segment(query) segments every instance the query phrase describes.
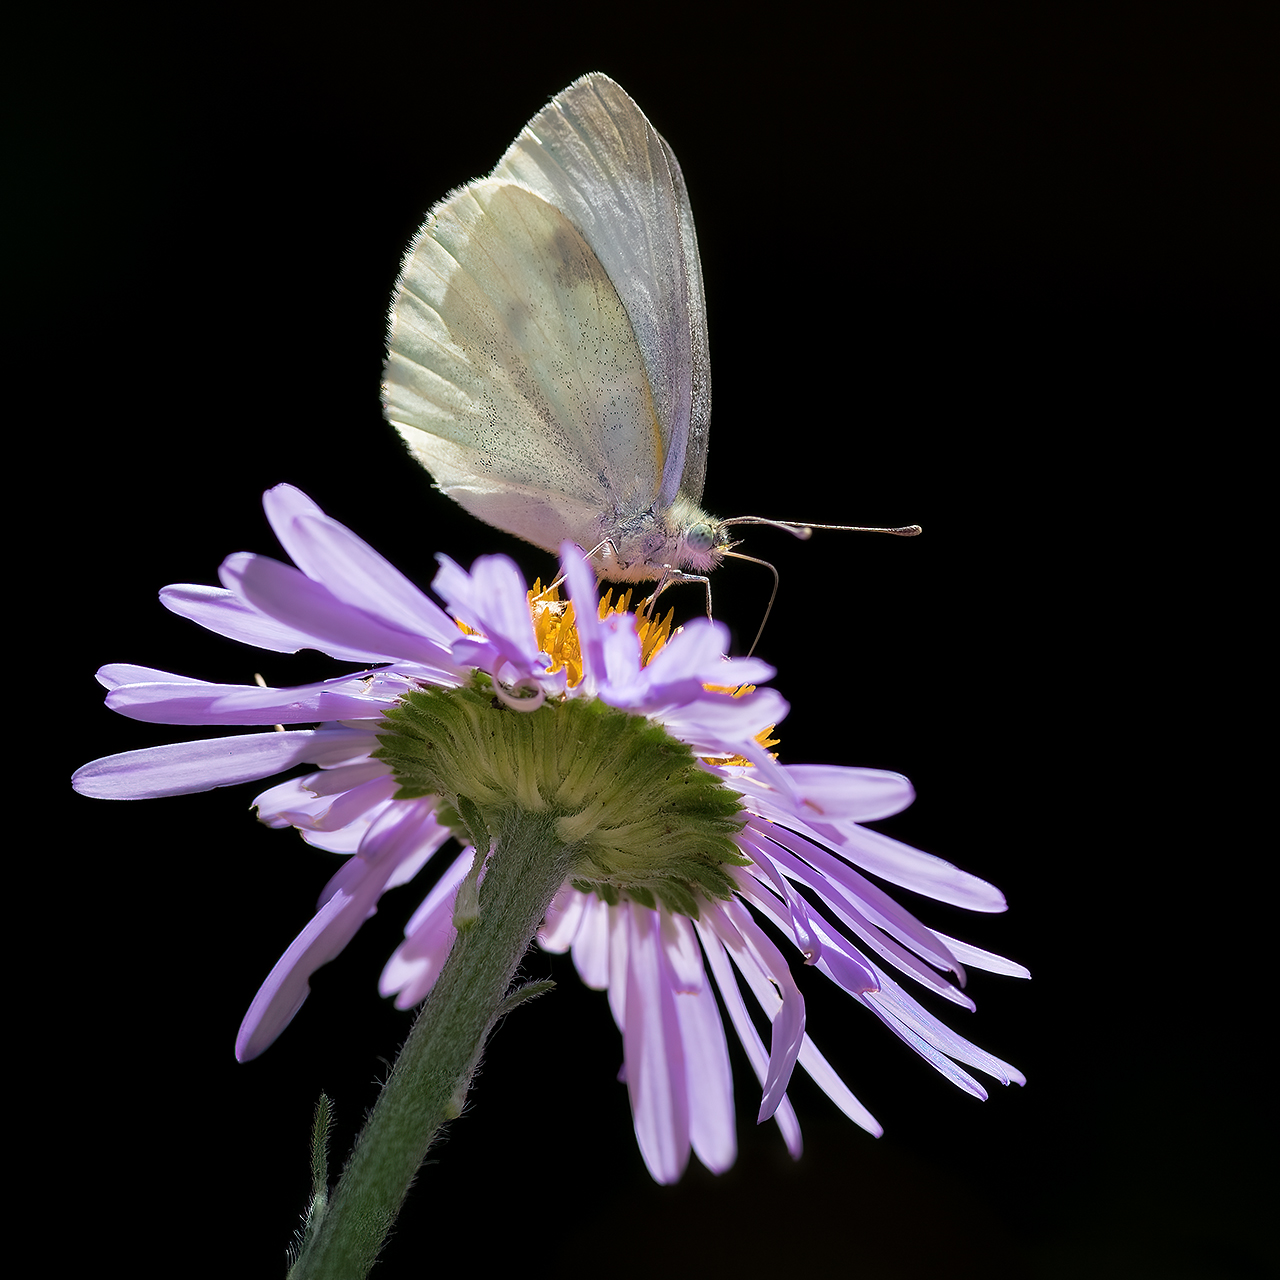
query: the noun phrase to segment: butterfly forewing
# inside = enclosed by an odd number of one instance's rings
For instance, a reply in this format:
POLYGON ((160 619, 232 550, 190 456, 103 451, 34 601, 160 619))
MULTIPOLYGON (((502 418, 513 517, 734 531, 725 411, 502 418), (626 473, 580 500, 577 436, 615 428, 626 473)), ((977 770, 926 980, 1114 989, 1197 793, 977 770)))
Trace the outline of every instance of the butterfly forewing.
POLYGON ((529 122, 499 163, 492 176, 518 179, 558 207, 581 232, 618 290, 643 356, 662 433, 665 456, 658 505, 668 507, 680 489, 695 502, 701 499, 711 402, 704 295, 692 215, 682 175, 672 151, 626 92, 605 75, 592 74, 572 84, 529 122))
MULTIPOLYGON (((691 347, 691 413, 683 466, 675 488, 695 503, 700 503, 705 480, 711 401, 711 387, 704 284, 692 213, 682 173, 670 147, 663 141, 678 199, 681 235, 687 280, 691 347)), ((663 490, 667 490, 671 477, 664 475, 663 490)))

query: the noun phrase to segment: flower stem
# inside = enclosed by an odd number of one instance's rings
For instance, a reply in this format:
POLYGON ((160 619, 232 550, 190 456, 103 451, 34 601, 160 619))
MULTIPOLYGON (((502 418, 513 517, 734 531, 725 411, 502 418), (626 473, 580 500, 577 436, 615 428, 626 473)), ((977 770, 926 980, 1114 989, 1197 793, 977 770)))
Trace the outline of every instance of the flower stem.
POLYGON ((357 1280, 368 1273, 441 1124, 459 1115, 468 1086, 494 1022, 513 1006, 507 993, 523 956, 558 889, 569 873, 575 851, 556 837, 554 817, 510 807, 504 811, 495 831, 495 848, 479 892, 479 919, 458 935, 444 967, 419 1016, 358 1140, 319 1225, 305 1242, 288 1280, 357 1280))

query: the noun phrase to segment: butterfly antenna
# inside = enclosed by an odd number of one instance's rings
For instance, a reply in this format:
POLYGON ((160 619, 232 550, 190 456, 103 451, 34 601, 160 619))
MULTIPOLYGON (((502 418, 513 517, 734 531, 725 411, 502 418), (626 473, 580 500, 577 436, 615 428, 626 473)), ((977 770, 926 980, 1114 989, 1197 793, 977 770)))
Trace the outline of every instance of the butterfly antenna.
POLYGON ((723 555, 760 565, 769 569, 774 578, 774 585, 763 617, 756 635, 746 657, 751 657, 761 638, 771 612, 780 584, 779 575, 774 565, 761 559, 733 551, 725 551, 723 555))
POLYGON ((917 536, 923 532, 920 525, 911 525, 899 527, 878 527, 817 524, 806 522, 788 522, 759 517, 740 517, 727 520, 721 522, 721 527, 743 524, 766 525, 784 530, 803 540, 809 538, 813 530, 818 529, 824 530, 880 533, 906 537, 917 536))
MULTIPOLYGON (((781 521, 762 517, 747 516, 720 521, 720 528, 745 524, 766 525, 783 530, 802 540, 807 540, 815 529, 856 532, 872 532, 908 537, 917 536, 923 532, 920 525, 889 527, 850 526, 781 521)), ((734 551, 723 549, 723 555, 761 565, 769 569, 775 581, 769 601, 756 636, 746 656, 750 657, 761 639, 779 589, 779 576, 775 566, 766 561, 734 551)))

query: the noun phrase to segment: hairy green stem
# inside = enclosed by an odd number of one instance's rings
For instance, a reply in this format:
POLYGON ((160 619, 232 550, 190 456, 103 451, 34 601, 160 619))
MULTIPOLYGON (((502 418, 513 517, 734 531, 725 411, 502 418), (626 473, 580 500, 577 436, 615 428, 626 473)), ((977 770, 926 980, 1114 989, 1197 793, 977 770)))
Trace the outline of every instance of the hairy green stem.
POLYGON ((441 1124, 458 1116, 471 1078, 495 1021, 512 1006, 507 996, 520 962, 556 892, 569 874, 575 851, 557 837, 553 815, 506 808, 494 831, 495 847, 479 892, 479 918, 461 932, 397 1060, 320 1221, 305 1242, 288 1280, 358 1280, 368 1273, 441 1124))

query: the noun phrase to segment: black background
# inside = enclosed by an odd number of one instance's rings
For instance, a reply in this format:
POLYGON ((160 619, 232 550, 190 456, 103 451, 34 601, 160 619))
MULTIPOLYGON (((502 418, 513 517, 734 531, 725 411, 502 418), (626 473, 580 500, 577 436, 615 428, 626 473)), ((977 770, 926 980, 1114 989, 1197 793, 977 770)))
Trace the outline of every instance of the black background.
MULTIPOLYGON (((683 1276, 838 1265, 859 1276, 1251 1276, 1272 1252, 1252 1171, 1261 1077, 1240 995, 1257 937, 1237 903, 1255 893, 1258 847, 1240 836, 1250 767, 1220 708, 1252 705, 1251 484, 1262 470, 1260 385, 1276 281, 1272 30, 1265 6, 1120 3, 1103 7, 874 5, 701 13, 587 6, 211 9, 169 19, 115 13, 51 18, 19 47, 18 225, 10 242, 20 304, 13 386, 27 443, 9 470, 23 546, 38 546, 37 627, 14 680, 41 682, 39 780, 56 775, 44 830, 20 857, 39 943, 19 929, 14 961, 50 1173, 63 1241, 151 1269, 276 1276, 306 1194, 309 1115, 322 1088, 337 1100, 339 1159, 409 1025, 374 988, 421 889, 393 890, 275 1047, 245 1067, 231 1056, 236 1027, 258 984, 307 917, 336 860, 251 820, 252 786, 148 804, 106 804, 67 794, 62 778, 86 758, 185 736, 109 715, 90 674, 102 662, 131 661, 225 682, 300 683, 335 670, 318 655, 257 654, 201 633, 154 602, 165 582, 210 582, 227 552, 278 552, 258 505, 270 484, 292 481, 425 585, 439 550, 462 561, 498 549, 545 575, 551 559, 471 520, 433 490, 379 416, 384 313, 402 250, 431 202, 491 168, 528 116, 582 72, 606 70, 634 96, 680 157, 696 214, 708 299, 715 409, 705 505, 714 514, 925 526, 920 540, 752 532, 746 550, 778 565, 783 587, 761 648, 793 710, 781 727, 782 759, 890 767, 913 778, 919 801, 883 828, 1001 885, 1011 912, 974 918, 902 896, 930 923, 1030 965, 1031 984, 975 973, 959 1030, 1025 1069, 1030 1083, 980 1103, 959 1093, 813 973, 802 973, 812 1035, 888 1131, 876 1142, 852 1126, 799 1073, 792 1091, 807 1149, 793 1166, 773 1125, 754 1128, 755 1087, 739 1055, 740 1160, 719 1179, 694 1165, 677 1188, 654 1187, 637 1155, 605 997, 582 989, 566 959, 530 954, 525 971, 561 984, 496 1034, 464 1116, 418 1180, 379 1274, 412 1276, 445 1265, 683 1276)), ((747 646, 769 593, 766 571, 732 563, 715 575, 715 611, 747 646)))

